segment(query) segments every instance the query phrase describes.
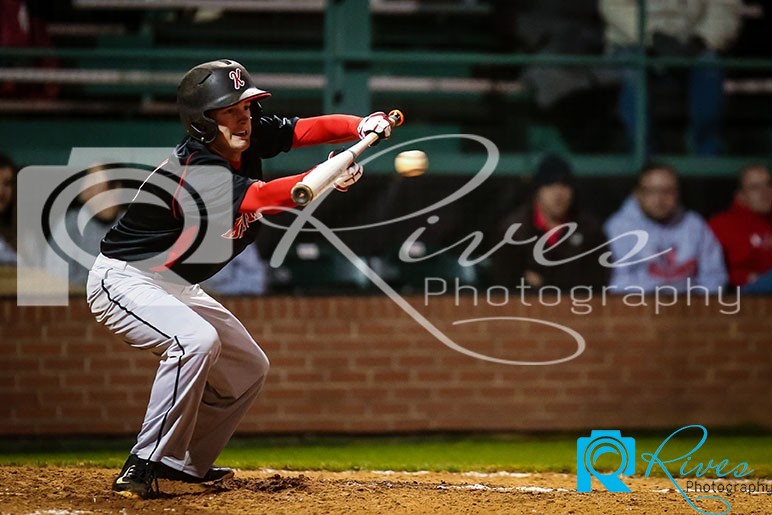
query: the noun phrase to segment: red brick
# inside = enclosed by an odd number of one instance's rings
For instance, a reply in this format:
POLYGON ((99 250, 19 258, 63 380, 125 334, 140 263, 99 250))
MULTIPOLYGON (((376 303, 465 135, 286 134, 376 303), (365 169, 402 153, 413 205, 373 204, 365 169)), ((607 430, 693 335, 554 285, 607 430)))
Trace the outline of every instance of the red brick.
POLYGON ((109 372, 107 376, 107 383, 110 385, 121 386, 137 386, 147 384, 148 378, 144 374, 136 373, 109 372))
POLYGON ((404 415, 408 413, 409 407, 404 404, 376 402, 368 405, 368 411, 373 414, 377 416, 383 415, 394 414, 404 415))
POLYGON ((356 371, 342 370, 332 370, 327 373, 327 381, 334 383, 345 383, 364 384, 368 382, 368 374, 356 371))
POLYGON ((53 372, 65 373, 82 373, 86 372, 86 359, 82 356, 75 356, 73 357, 43 357, 40 359, 41 373, 45 374, 53 372))
POLYGON ((367 412, 372 410, 372 408, 364 404, 358 403, 360 404, 354 404, 344 405, 336 407, 335 412, 341 416, 364 416, 367 412))
POLYGON ((283 370, 290 369, 299 369, 304 370, 308 369, 308 360, 304 357, 294 357, 290 356, 273 354, 269 356, 272 368, 275 368, 283 370))
POLYGON ((452 375, 451 371, 445 370, 423 370, 419 369, 411 372, 411 375, 416 378, 418 382, 430 382, 447 383, 452 380, 452 375))
POLYGON ((65 353, 69 355, 86 356, 98 356, 104 354, 108 349, 108 345, 103 341, 99 340, 95 341, 75 340, 66 342, 65 347, 65 353))
POLYGON ((57 408, 54 406, 43 406, 36 404, 25 404, 23 405, 18 405, 14 407, 15 419, 21 421, 47 419, 53 420, 57 418, 56 416, 57 408))
MULTIPOLYGON (((753 409, 735 401, 739 398, 762 398, 769 388, 772 368, 767 357, 770 343, 768 315, 772 315, 772 298, 743 298, 743 312, 730 318, 717 313, 716 307, 674 306, 655 316, 653 308, 632 308, 621 304, 621 298, 608 298, 609 306, 595 306, 592 316, 572 315, 569 302, 557 307, 474 307, 474 316, 528 316, 564 324, 579 331, 588 339, 585 354, 567 364, 539 367, 506 366, 477 360, 447 349, 386 298, 241 298, 230 301, 235 311, 259 315, 252 321, 245 319, 264 340, 273 367, 264 394, 241 426, 246 431, 311 431, 318 430, 376 432, 408 430, 537 430, 609 427, 666 427, 680 424, 684 416, 718 426, 749 422, 772 428, 771 410, 753 409), (299 336, 293 331, 298 319, 307 320, 308 331, 299 336), (353 323, 357 333, 346 333, 353 323), (716 404, 728 409, 715 411, 716 404)), ((0 311, 10 319, 0 327, 0 339, 13 345, 0 346, 0 393, 12 411, 23 405, 37 419, 15 419, 0 426, 1 434, 134 433, 139 428, 158 359, 151 354, 132 349, 95 322, 83 305, 68 308, 20 308, 0 298, 0 311), (98 418, 50 420, 85 405, 98 418), (56 326, 64 328, 67 337, 53 342, 56 326)), ((547 359, 570 354, 576 348, 570 338, 550 328, 526 323, 491 322, 477 326, 453 327, 451 321, 468 316, 469 310, 455 306, 452 298, 437 298, 429 308, 421 307, 422 297, 409 299, 423 312, 431 313, 432 322, 470 349, 518 360, 547 359)))
POLYGON ((7 371, 12 373, 19 372, 25 372, 38 371, 40 368, 40 362, 38 358, 25 356, 26 357, 13 357, 6 359, 0 359, 0 372, 5 372, 7 371))
MULTIPOLYGON (((57 339, 61 341, 66 340, 72 341, 73 343, 85 340, 90 326, 80 323, 82 324, 58 324, 46 327, 47 335, 49 339, 57 339)), ((94 325, 98 324, 95 320, 94 325)))
POLYGON ((480 397, 475 389, 473 389, 461 386, 447 387, 443 386, 433 389, 433 394, 436 398, 443 399, 451 399, 455 402, 466 399, 476 397, 480 397))
POLYGON ((41 388, 50 387, 60 387, 62 384, 62 379, 60 374, 53 373, 49 372, 45 373, 32 373, 24 372, 16 375, 16 384, 20 390, 30 390, 35 391, 41 388))
POLYGON ((425 354, 423 355, 401 355, 396 357, 399 368, 413 368, 436 367, 439 362, 438 356, 431 354, 425 354))
POLYGON ((101 388, 106 385, 106 378, 103 374, 87 373, 82 374, 69 374, 63 376, 63 386, 70 387, 81 387, 101 388))
MULTIPOLYGON (((61 407, 61 414, 58 418, 62 420, 76 420, 80 419, 85 421, 87 426, 89 420, 97 420, 104 419, 104 412, 103 408, 99 406, 81 405, 68 405, 61 407)), ((118 408, 113 415, 125 417, 131 411, 130 407, 124 406, 118 408)))
POLYGON ((357 334, 366 335, 372 335, 383 334, 390 335, 399 333, 399 324, 388 323, 384 322, 362 321, 357 321, 353 325, 357 334))
POLYGON ((365 369, 390 369, 395 366, 397 358, 390 355, 379 356, 373 355, 363 355, 361 356, 355 356, 352 367, 358 370, 365 369))
POLYGON ((38 325, 27 325, 25 326, 12 326, 6 327, 6 331, 7 335, 4 335, 4 341, 14 341, 22 343, 26 345, 36 342, 40 342, 45 339, 43 327, 38 325))
POLYGON ((46 389, 41 389, 37 392, 43 403, 48 404, 55 403, 59 405, 76 404, 80 405, 86 403, 84 391, 77 389, 65 389, 59 388, 54 390, 46 389))
POLYGON ((411 375, 408 371, 388 370, 376 370, 372 372, 372 379, 374 384, 383 384, 383 388, 387 390, 389 384, 396 386, 409 380, 411 375))
POLYGON ((330 356, 317 356, 311 358, 312 367, 316 368, 317 367, 321 369, 344 368, 349 368, 350 362, 348 357, 330 356))
MULTIPOLYGON (((134 423, 139 424, 144 418, 146 410, 146 405, 126 405, 122 406, 118 405, 106 405, 98 407, 102 415, 102 420, 108 421, 119 419, 128 423, 134 423)), ((93 418, 97 419, 97 415, 93 418)))
POLYGON ((116 404, 127 405, 129 402, 129 393, 124 390, 87 390, 86 402, 89 403, 101 405, 106 404, 116 404))
POLYGON ((64 347, 59 340, 56 340, 51 342, 37 341, 25 341, 21 342, 20 349, 22 355, 26 357, 60 356, 64 356, 64 347))
POLYGON ((480 398, 499 401, 498 400, 512 399, 521 393, 521 389, 514 385, 513 386, 503 387, 497 387, 485 386, 479 389, 478 394, 477 394, 480 398))
POLYGON ((466 383, 470 383, 481 384, 486 386, 495 381, 495 374, 493 371, 481 370, 467 370, 461 369, 455 374, 459 382, 466 383))
MULTIPOLYGON (((298 383, 323 383, 326 379, 324 370, 319 369, 309 369, 309 372, 284 371, 280 372, 284 383, 290 385, 298 383)), ((277 372, 270 372, 269 378, 277 372)))
POLYGON ((5 397, 14 387, 16 383, 16 378, 12 375, 10 375, 0 372, 0 398, 5 397))
POLYGON ((308 399, 309 395, 306 389, 301 390, 284 388, 285 389, 274 390, 269 392, 265 392, 264 397, 270 397, 271 401, 277 401, 304 400, 308 399))
POLYGON ((559 387, 553 386, 548 387, 544 386, 529 385, 525 385, 520 389, 524 395, 531 397, 537 397, 541 399, 549 399, 557 397, 560 391, 559 387))

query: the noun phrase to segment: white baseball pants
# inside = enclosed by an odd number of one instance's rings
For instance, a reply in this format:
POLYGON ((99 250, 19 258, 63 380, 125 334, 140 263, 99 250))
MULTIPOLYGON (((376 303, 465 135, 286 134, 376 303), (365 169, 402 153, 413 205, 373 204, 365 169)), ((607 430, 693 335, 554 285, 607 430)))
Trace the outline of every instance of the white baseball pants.
POLYGON ((96 318, 133 347, 150 350, 161 358, 152 387, 147 411, 135 445, 131 452, 143 459, 158 461, 198 477, 203 477, 228 442, 236 428, 262 387, 269 367, 268 359, 238 319, 197 285, 183 286, 165 281, 157 274, 142 271, 124 262, 100 255, 90 271, 87 287, 87 301, 96 318))

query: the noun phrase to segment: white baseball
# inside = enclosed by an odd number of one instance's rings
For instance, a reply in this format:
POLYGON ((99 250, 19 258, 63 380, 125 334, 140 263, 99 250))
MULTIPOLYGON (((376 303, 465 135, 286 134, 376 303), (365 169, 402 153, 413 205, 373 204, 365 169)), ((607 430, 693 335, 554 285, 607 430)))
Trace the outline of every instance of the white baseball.
POLYGON ((418 150, 410 150, 399 153, 395 158, 394 165, 396 171, 403 177, 414 177, 422 175, 427 170, 429 163, 428 158, 425 152, 418 150))

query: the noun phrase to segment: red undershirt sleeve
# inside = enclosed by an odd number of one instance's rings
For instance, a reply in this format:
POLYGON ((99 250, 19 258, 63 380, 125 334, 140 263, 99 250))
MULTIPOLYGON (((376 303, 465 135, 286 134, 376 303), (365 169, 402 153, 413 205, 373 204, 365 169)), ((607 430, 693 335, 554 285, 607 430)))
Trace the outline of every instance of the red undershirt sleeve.
POLYGON ((239 210, 240 213, 251 213, 261 210, 260 212, 264 214, 274 214, 282 211, 278 209, 263 209, 269 207, 295 207, 296 203, 291 199, 291 190, 294 185, 302 180, 309 172, 305 172, 301 174, 279 178, 266 182, 258 181, 250 185, 240 205, 239 210))
POLYGON ((292 148, 312 145, 340 143, 359 139, 357 128, 362 119, 356 116, 339 114, 334 114, 300 119, 295 123, 292 148))

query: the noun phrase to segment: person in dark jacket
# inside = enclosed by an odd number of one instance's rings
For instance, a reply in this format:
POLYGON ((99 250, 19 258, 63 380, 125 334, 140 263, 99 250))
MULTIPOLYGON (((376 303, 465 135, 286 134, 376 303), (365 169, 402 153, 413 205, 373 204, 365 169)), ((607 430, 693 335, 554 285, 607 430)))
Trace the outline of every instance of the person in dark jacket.
POLYGON ((536 288, 549 285, 565 291, 577 286, 601 287, 607 283, 608 271, 598 263, 598 252, 558 265, 538 263, 537 258, 539 254, 552 262, 573 258, 603 244, 605 240, 600 223, 591 215, 578 208, 576 204, 575 179, 570 165, 560 157, 548 154, 541 162, 533 178, 533 198, 505 217, 499 229, 500 241, 513 224, 521 224, 513 236, 514 241, 521 241, 536 237, 530 244, 505 245, 492 256, 493 279, 495 284, 510 287, 524 283, 536 288), (576 223, 576 230, 561 242, 570 230, 568 226, 559 227, 571 222, 576 223), (542 238, 546 239, 543 252, 539 250, 538 245, 542 238))

